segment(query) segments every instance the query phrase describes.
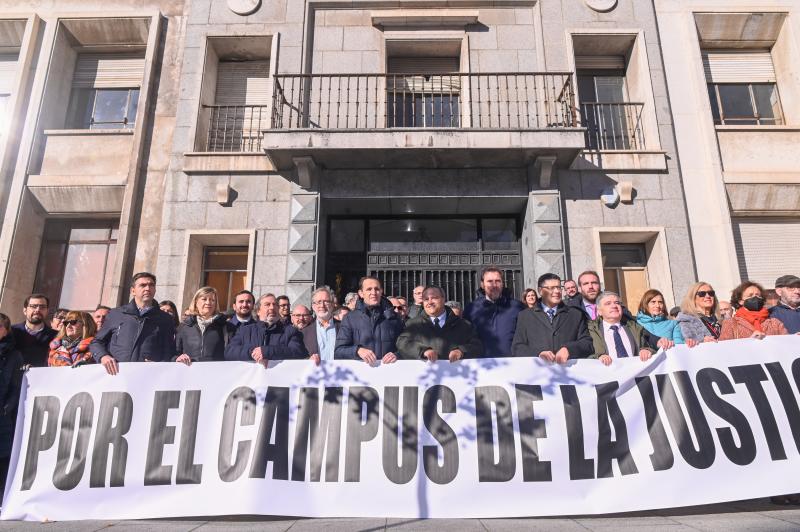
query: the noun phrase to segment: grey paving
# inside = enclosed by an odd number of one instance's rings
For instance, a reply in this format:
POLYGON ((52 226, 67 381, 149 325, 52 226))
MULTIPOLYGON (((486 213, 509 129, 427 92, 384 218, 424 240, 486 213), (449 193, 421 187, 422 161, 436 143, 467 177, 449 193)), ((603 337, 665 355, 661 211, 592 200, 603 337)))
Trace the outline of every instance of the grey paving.
POLYGON ((0 522, 0 531, 71 532, 97 531, 114 532, 186 531, 209 532, 219 531, 298 532, 320 531, 325 532, 353 531, 366 532, 397 532, 402 531, 465 532, 547 531, 562 532, 605 531, 620 530, 680 532, 687 531, 800 531, 800 508, 775 506, 767 498, 721 504, 601 516, 581 516, 546 518, 480 519, 366 519, 344 518, 317 519, 271 516, 232 516, 120 521, 87 521, 38 523, 6 521, 0 522))

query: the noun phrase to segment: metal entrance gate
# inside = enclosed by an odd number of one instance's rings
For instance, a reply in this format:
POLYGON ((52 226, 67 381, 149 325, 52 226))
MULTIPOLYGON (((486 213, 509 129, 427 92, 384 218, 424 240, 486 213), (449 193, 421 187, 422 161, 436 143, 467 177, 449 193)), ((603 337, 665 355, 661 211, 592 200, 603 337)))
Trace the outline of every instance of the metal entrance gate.
POLYGON ((368 275, 376 277, 382 281, 385 295, 406 297, 410 303, 414 301, 412 295, 414 287, 420 285, 433 285, 441 287, 445 291, 446 299, 457 301, 465 305, 474 299, 477 290, 480 286, 480 272, 485 266, 497 266, 503 273, 506 288, 516 297, 520 297, 523 289, 522 271, 519 253, 433 253, 369 252, 367 256, 367 267, 368 275))

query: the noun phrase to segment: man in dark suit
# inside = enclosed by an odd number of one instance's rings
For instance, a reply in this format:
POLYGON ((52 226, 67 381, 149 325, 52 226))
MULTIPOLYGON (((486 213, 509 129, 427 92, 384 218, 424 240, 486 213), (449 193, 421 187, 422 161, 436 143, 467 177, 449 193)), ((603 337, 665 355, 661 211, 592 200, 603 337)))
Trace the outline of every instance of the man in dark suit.
POLYGON ((311 296, 312 308, 315 314, 314 322, 302 329, 304 344, 307 351, 310 355, 310 359, 318 366, 322 360, 334 360, 336 337, 340 327, 340 322, 332 317, 333 301, 332 293, 328 287, 321 287, 312 292, 311 296))
POLYGON ((540 293, 540 302, 534 307, 523 311, 519 314, 512 349, 512 356, 537 356, 549 362, 566 363, 568 359, 585 358, 592 353, 592 342, 587 329, 587 322, 584 312, 573 306, 565 305, 562 300, 561 280, 557 274, 548 273, 541 276, 537 282, 540 293))
POLYGON ((400 359, 437 361, 439 358, 455 362, 464 358, 477 358, 482 354, 483 346, 475 330, 470 323, 454 314, 452 310, 445 306, 445 294, 441 288, 433 286, 424 289, 422 306, 423 313, 408 321, 404 330, 397 340, 398 355, 400 359))

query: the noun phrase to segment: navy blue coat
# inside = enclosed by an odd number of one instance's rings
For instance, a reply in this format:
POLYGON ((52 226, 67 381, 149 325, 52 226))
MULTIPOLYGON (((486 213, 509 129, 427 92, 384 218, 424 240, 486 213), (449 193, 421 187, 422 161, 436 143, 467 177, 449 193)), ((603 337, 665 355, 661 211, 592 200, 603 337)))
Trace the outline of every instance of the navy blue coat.
POLYGON ((796 309, 793 309, 781 303, 770 309, 770 317, 775 318, 782 322, 789 333, 794 334, 800 332, 800 308, 796 309))
POLYGON ((176 331, 173 317, 160 309, 157 302, 141 317, 134 300, 110 311, 101 329, 96 335, 90 345, 90 351, 98 363, 103 356, 111 354, 118 362, 169 361, 176 355, 175 335, 176 331))
POLYGON ((368 307, 360 299, 355 311, 349 313, 343 318, 338 334, 334 354, 335 359, 342 359, 361 360, 356 351, 362 346, 373 351, 379 360, 388 352, 396 353, 396 342, 404 326, 402 319, 394 312, 393 305, 385 298, 383 298, 377 307, 368 307))
POLYGON ((229 343, 225 350, 225 360, 236 361, 253 361, 251 354, 256 347, 262 347, 262 353, 267 360, 300 359, 308 356, 303 343, 303 338, 300 332, 291 325, 286 325, 280 320, 268 326, 266 322, 260 321, 240 327, 236 334, 229 339, 229 343))
POLYGON ((0 340, 0 459, 10 457, 13 443, 22 377, 23 356, 15 347, 14 336, 9 333, 0 340))
POLYGON ((473 324, 484 347, 483 357, 488 358, 510 356, 512 351, 512 345, 519 313, 525 309, 525 305, 505 292, 501 296, 496 302, 489 301, 481 289, 476 299, 467 306, 463 317, 473 324))

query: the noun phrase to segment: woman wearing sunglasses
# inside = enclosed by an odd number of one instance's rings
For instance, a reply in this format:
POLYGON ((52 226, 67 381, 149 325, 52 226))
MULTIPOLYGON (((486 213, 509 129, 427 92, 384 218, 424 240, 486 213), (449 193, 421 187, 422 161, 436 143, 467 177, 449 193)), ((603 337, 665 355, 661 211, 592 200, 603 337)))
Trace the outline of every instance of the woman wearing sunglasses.
POLYGON ((711 285, 702 281, 691 285, 681 304, 681 312, 675 317, 688 347, 692 347, 702 342, 718 341, 721 330, 718 311, 718 300, 715 292, 711 285))
POLYGON ((81 365, 94 363, 94 359, 89 351, 89 346, 96 332, 96 326, 94 320, 88 313, 79 311, 69 311, 62 322, 56 338, 51 342, 48 363, 50 367, 65 366, 76 367, 81 365))
POLYGON ((747 281, 742 283, 733 290, 731 296, 731 303, 736 310, 732 318, 723 322, 719 340, 725 340, 745 338, 753 338, 762 339, 768 335, 776 335, 789 334, 782 322, 775 318, 770 318, 768 310, 765 306, 764 289, 760 284, 747 281))

